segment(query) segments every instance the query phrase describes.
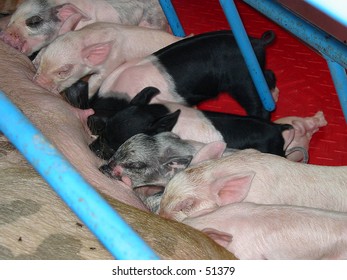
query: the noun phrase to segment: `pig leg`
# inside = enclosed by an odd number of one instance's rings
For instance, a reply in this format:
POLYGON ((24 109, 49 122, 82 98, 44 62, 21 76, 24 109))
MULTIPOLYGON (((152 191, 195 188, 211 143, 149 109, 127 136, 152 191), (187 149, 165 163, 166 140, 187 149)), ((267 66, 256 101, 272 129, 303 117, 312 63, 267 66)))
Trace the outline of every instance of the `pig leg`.
MULTIPOLYGON (((244 78, 244 82, 237 88, 233 88, 229 89, 230 95, 235 94, 239 103, 246 111, 249 116, 253 116, 260 117, 264 119, 269 120, 271 115, 271 113, 264 108, 262 104, 256 88, 249 74, 244 78)), ((279 94, 279 90, 276 86, 276 78, 272 70, 264 70, 264 77, 267 83, 274 100, 277 102, 279 94)))
POLYGON ((320 128, 326 126, 327 122, 322 111, 318 111, 314 116, 302 118, 303 117, 294 117, 296 116, 285 117, 274 121, 275 123, 290 124, 294 127, 294 131, 284 131, 283 136, 285 140, 285 144, 284 149, 286 150, 287 158, 293 161, 307 161, 308 157, 307 152, 309 148, 309 143, 312 138, 313 134, 317 132, 320 128))

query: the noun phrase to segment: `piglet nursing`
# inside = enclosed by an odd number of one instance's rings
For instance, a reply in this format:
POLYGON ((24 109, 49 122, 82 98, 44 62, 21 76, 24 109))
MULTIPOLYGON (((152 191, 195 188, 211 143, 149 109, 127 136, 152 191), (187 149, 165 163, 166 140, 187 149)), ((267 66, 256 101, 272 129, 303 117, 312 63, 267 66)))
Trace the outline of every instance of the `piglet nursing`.
POLYGON ((253 148, 265 152, 276 154, 281 156, 285 156, 284 139, 283 135, 284 131, 293 129, 291 125, 275 123, 255 117, 245 116, 198 110, 181 104, 168 102, 151 104, 151 100, 160 94, 159 90, 153 87, 146 87, 140 92, 126 105, 124 99, 119 99, 115 96, 106 98, 93 98, 89 105, 95 110, 96 114, 90 118, 94 125, 100 126, 100 122, 104 122, 104 128, 100 133, 99 137, 90 145, 91 149, 100 157, 104 159, 109 160, 121 145, 132 136, 141 133, 152 135, 170 130, 181 138, 206 143, 217 141, 225 141, 228 148, 238 149, 253 148), (105 117, 106 110, 111 113, 109 117, 105 117), (132 126, 128 125, 128 119, 131 119, 132 126), (124 108, 119 108, 121 103, 124 108))
MULTIPOLYGON (((249 115, 269 119, 270 113, 264 109, 241 53, 230 30, 205 33, 180 40, 176 37, 168 34, 164 35, 155 34, 148 36, 142 35, 146 38, 137 37, 142 32, 124 31, 121 39, 117 39, 117 32, 112 31, 113 36, 107 35, 102 27, 99 35, 92 36, 86 31, 76 31, 58 38, 39 55, 35 62, 38 68, 35 78, 36 82, 45 88, 56 93, 61 92, 87 74, 92 74, 89 84, 89 99, 93 96, 99 87, 98 96, 104 98, 116 96, 129 101, 139 92, 146 87, 151 86, 160 89, 160 94, 153 99, 152 103, 173 102, 189 105, 195 105, 204 100, 215 98, 222 91, 230 93, 245 109, 249 115), (146 55, 151 51, 155 53, 142 59, 132 59, 146 55), (65 42, 73 40, 74 44, 65 42)), ((253 47, 262 68, 269 87, 272 91, 277 92, 275 74, 270 70, 265 70, 265 47, 271 43, 275 37, 273 32, 269 31, 264 33, 260 39, 250 38, 253 47)))
POLYGON ((79 30, 69 32, 59 37, 47 47, 40 51, 34 61, 37 71, 34 79, 38 84, 54 93, 58 93, 69 87, 83 77, 90 74, 91 75, 88 81, 89 87, 89 96, 92 96, 99 88, 106 77, 119 66, 125 62, 130 60, 148 55, 164 47, 181 39, 166 32, 161 30, 150 29, 136 26, 127 26, 113 23, 98 22, 89 25, 79 30))
POLYGON ((180 221, 187 217, 206 211, 211 211, 225 205, 237 202, 251 202, 265 204, 285 204, 318 208, 337 211, 347 211, 347 166, 338 167, 304 164, 290 161, 281 157, 249 149, 236 152, 218 159, 205 161, 181 171, 172 178, 165 189, 160 206, 161 214, 180 221))
MULTIPOLYGON (((153 99, 152 103, 174 102, 186 105, 196 105, 202 101, 217 97, 220 92, 227 92, 245 109, 248 115, 269 119, 270 113, 264 109, 234 36, 230 30, 205 33, 190 37, 170 45, 141 60, 131 62, 124 64, 113 72, 103 83, 99 91, 100 97, 110 97, 118 94, 124 98, 131 99, 146 86, 152 86, 158 88, 161 93, 153 99)), ((273 71, 265 69, 265 48, 275 39, 275 34, 271 31, 266 31, 259 39, 249 38, 266 80, 271 91, 276 92, 276 79, 273 71)))
POLYGON ((204 232, 218 243, 226 248, 240 259, 316 259, 347 259, 347 214, 344 213, 311 208, 279 205, 262 205, 242 202, 226 205, 205 214, 195 216, 191 216, 183 220, 184 223, 204 232))
MULTIPOLYGON (((205 144, 194 141, 184 140, 173 133, 169 132, 164 132, 151 136, 141 133, 132 137, 121 146, 107 164, 100 167, 100 171, 110 177, 121 181, 133 189, 152 212, 157 212, 163 190, 170 179, 178 172, 185 169, 190 163, 192 159, 199 151, 205 153, 204 151, 208 152, 212 155, 215 151, 220 152, 225 150, 225 142, 217 141, 209 144, 205 144)), ((220 156, 219 154, 212 156, 220 156)))
POLYGON ((11 18, 7 27, 1 35, 1 37, 5 42, 28 56, 50 43, 58 36, 72 30, 76 30, 94 22, 111 22, 129 25, 136 25, 166 30, 167 28, 167 22, 164 14, 157 0, 133 0, 129 1, 105 0, 49 0, 45 1, 37 0, 27 0, 21 3, 11 18))
MULTIPOLYGON (((0 69, 0 88, 19 108, 61 153, 100 194, 107 198, 110 204, 124 219, 162 259, 234 259, 233 255, 200 232, 180 223, 161 218, 148 212, 143 204, 130 188, 121 183, 106 177, 98 169, 102 161, 89 150, 90 136, 83 128, 83 122, 91 112, 90 110, 83 111, 72 107, 59 96, 52 95, 31 81, 34 68, 28 59, 0 41, 0 59, 3 63, 0 69)), ((113 258, 103 246, 67 207, 33 168, 29 167, 27 161, 16 152, 14 148, 0 140, 0 259, 7 259, 108 259, 113 258)))

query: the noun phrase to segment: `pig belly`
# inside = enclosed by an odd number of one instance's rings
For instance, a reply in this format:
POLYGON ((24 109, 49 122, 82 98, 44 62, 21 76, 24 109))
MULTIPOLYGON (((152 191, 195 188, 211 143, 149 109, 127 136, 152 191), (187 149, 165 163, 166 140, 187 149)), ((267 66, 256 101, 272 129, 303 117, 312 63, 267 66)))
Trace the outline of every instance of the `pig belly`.
MULTIPOLYGON (((23 71, 15 68, 5 71, 1 71, 0 86, 4 92, 8 93, 9 97, 16 105, 20 107, 25 115, 29 116, 34 125, 43 132, 50 142, 56 146, 60 151, 81 174, 87 181, 99 190, 123 202, 145 210, 145 206, 128 187, 103 175, 97 168, 103 163, 88 147, 92 139, 84 128, 86 124, 81 121, 79 113, 59 96, 52 95, 37 85, 32 82, 33 72, 33 67, 29 60, 21 63, 23 71), (16 88, 15 92, 12 87, 16 88), (42 108, 45 108, 43 112, 42 108)), ((15 56, 19 59, 24 59, 17 53, 15 56)), ((1 52, 0 56, 4 56, 7 52, 1 52)), ((3 43, 3 49, 6 49, 3 43)))
POLYGON ((139 59, 124 64, 113 72, 103 83, 99 91, 99 95, 102 97, 111 97, 117 95, 126 96, 127 99, 130 100, 146 87, 152 86, 159 89, 160 93, 152 99, 150 103, 156 103, 173 102, 182 104, 186 104, 183 98, 178 95, 175 90, 175 86, 174 82, 164 69, 159 69, 155 64, 157 59, 153 56, 148 59, 143 60, 139 59))
MULTIPOLYGON (((76 216, 27 162, 9 143, 0 136, 0 259, 5 260, 11 259, 32 260, 60 259, 69 260, 108 260, 115 259, 92 234, 89 230, 76 216)), ((158 216, 144 212, 106 196, 108 202, 140 235, 145 241, 157 254, 161 259, 234 259, 233 255, 216 244, 205 235, 187 226, 162 219, 158 216), (189 239, 180 233, 185 232, 189 234, 189 239), (194 244, 204 244, 199 246, 194 244)))

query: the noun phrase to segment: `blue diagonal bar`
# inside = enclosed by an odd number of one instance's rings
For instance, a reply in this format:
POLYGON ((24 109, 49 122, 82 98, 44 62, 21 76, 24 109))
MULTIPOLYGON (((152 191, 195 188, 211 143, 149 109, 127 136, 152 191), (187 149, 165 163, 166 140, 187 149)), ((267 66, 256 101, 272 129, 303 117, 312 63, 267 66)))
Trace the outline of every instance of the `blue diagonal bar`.
POLYGON ((250 42, 247 34, 233 0, 219 0, 229 24, 230 25, 238 45, 245 60, 247 66, 259 95, 265 109, 272 112, 275 108, 275 103, 269 89, 260 66, 250 42))
MULTIPOLYGON (((347 92, 347 78, 345 69, 347 68, 347 46, 323 31, 297 16, 279 4, 272 0, 242 0, 261 13, 263 14, 273 21, 293 34, 318 51, 327 61, 334 83, 346 121, 347 121, 347 104, 346 100, 347 92)), ((326 5, 333 5, 332 1, 326 1, 326 5)))
POLYGON ((154 260, 159 258, 147 245, 128 225, 99 194, 96 190, 87 183, 84 179, 75 169, 42 134, 28 119, 7 97, 4 93, 0 91, 0 105, 1 111, 0 126, 0 130, 15 146, 33 166, 62 199, 109 251, 116 259, 131 260, 154 260))
POLYGON ((171 28, 172 32, 175 36, 182 37, 186 36, 183 28, 178 17, 174 8, 170 0, 159 0, 159 2, 166 17, 171 28))
POLYGON ((333 61, 329 59, 327 59, 328 66, 334 83, 335 87, 340 103, 346 122, 347 122, 347 79, 346 70, 340 65, 336 62, 333 61))

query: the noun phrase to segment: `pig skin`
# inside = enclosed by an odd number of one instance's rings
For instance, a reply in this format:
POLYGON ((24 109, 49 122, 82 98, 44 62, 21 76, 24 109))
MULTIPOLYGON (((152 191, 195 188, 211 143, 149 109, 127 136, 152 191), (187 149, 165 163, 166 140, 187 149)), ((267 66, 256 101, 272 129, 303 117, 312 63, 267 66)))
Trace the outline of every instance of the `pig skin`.
POLYGON ((157 0, 135 0, 129 1, 125 0, 49 0, 45 1, 35 0, 27 0, 18 6, 11 18, 9 24, 0 37, 8 44, 29 56, 52 42, 56 37, 69 31, 79 29, 94 22, 113 22, 130 25, 137 25, 159 29, 168 30, 168 25, 165 16, 157 0))
POLYGON ((178 221, 197 212, 214 209, 220 206, 235 202, 251 202, 265 204, 285 204, 326 209, 336 211, 347 211, 347 166, 324 166, 298 163, 271 154, 263 153, 250 149, 238 151, 219 159, 203 161, 176 174, 169 182, 164 191, 160 206, 161 213, 178 221))
MULTIPOLYGON (((28 59, 0 41, 0 58, 3 63, 0 72, 0 89, 6 93, 9 97, 29 118, 44 134, 71 162, 81 173, 110 203, 123 217, 157 253, 162 259, 234 259, 234 256, 205 235, 184 225, 164 219, 146 212, 144 206, 134 194, 123 185, 112 180, 108 180, 98 169, 101 161, 89 151, 88 144, 90 140, 74 110, 58 97, 50 95, 31 81, 34 74, 34 68, 28 59)), ((32 168, 26 165, 26 161, 7 143, 0 148, 0 161, 1 169, 0 176, 1 220, 0 229, 1 259, 111 259, 110 255, 84 227, 48 187, 32 168)))
POLYGON ((324 259, 347 259, 347 213, 330 211, 312 208, 302 207, 297 207, 286 205, 259 205, 252 203, 236 203, 223 206, 209 213, 194 217, 189 217, 182 222, 206 233, 222 244, 240 259, 285 259, 290 260, 299 259, 303 260, 324 259))

